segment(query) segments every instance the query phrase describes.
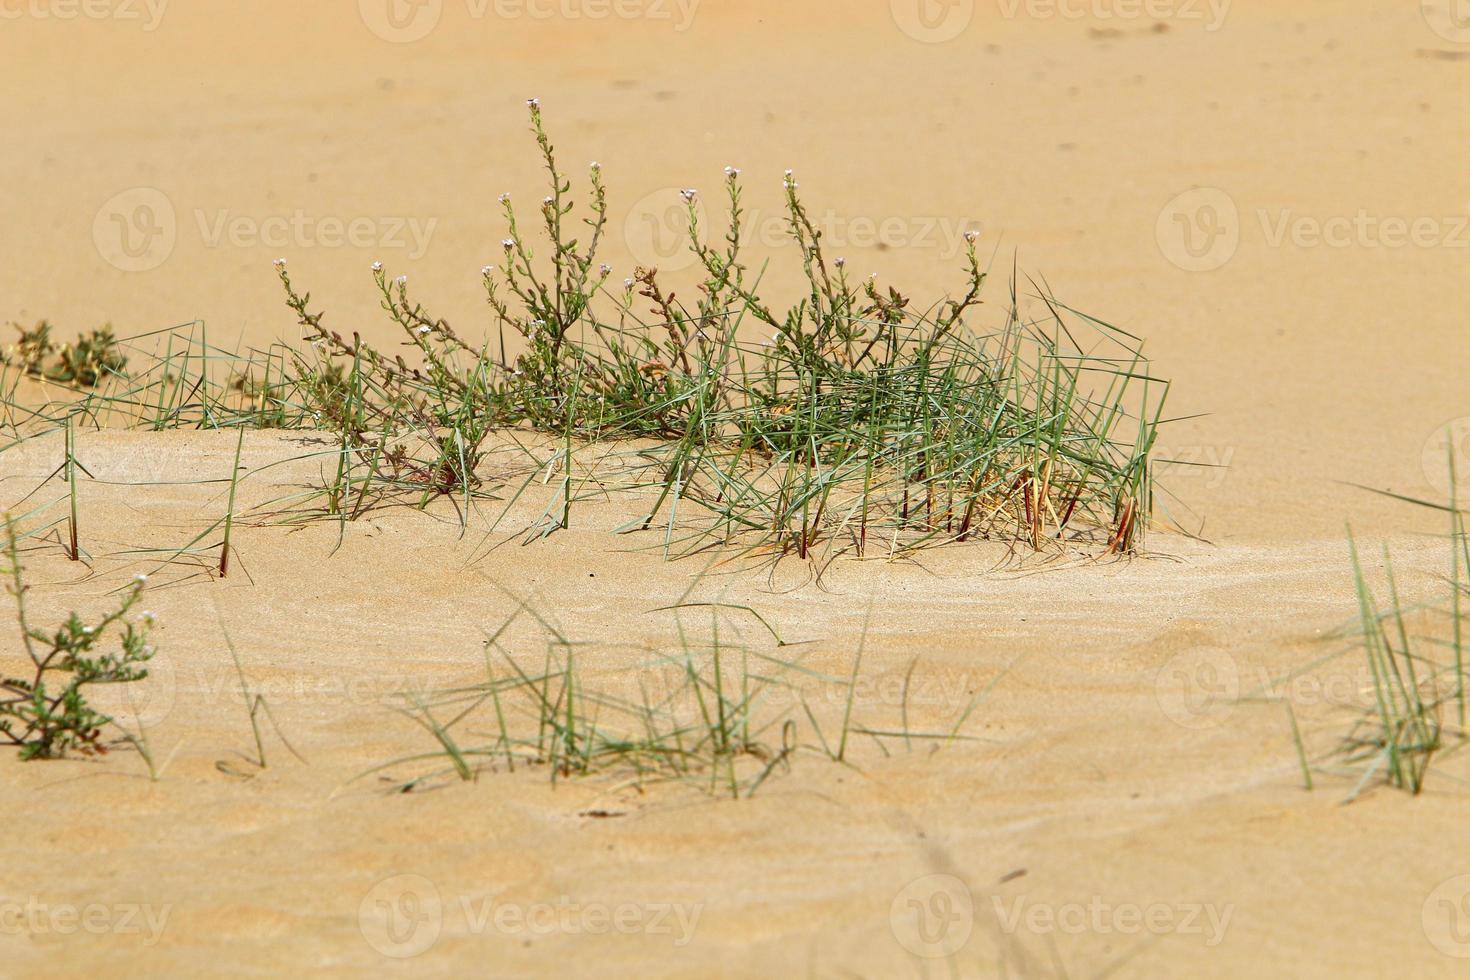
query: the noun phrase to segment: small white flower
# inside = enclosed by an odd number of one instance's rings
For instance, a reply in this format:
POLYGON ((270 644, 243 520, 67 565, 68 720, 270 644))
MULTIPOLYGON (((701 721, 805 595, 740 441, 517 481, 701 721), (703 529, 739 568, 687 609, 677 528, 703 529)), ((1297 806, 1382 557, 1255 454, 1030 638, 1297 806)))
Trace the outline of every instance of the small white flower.
POLYGON ((154 613, 150 611, 143 611, 137 616, 137 620, 144 625, 151 626, 156 622, 156 617, 154 613))
POLYGON ((418 333, 421 335, 428 335, 431 331, 431 327, 427 325, 421 325, 418 329, 418 333))
POLYGON ((494 267, 490 265, 487 265, 482 267, 481 271, 482 277, 488 278, 494 273, 494 267))
POLYGON ((846 263, 845 257, 837 257, 835 261, 836 267, 840 269, 845 267, 846 263))
POLYGON ((515 246, 516 243, 514 239, 507 238, 502 241, 503 248, 508 251, 512 250, 515 246))
POLYGON ((383 271, 383 265, 381 261, 374 261, 371 267, 372 271, 376 273, 383 271))
POLYGON ((539 109, 540 105, 539 98, 529 98, 527 102, 528 107, 532 109, 539 109))
POLYGON ((979 237, 979 232, 972 230, 965 231, 964 237, 967 242, 973 244, 979 237))
POLYGON ((794 174, 794 170, 789 168, 784 171, 784 175, 787 180, 793 179, 794 174))
POLYGON ((612 270, 611 266, 606 263, 602 263, 599 267, 599 271, 602 276, 607 276, 612 270))
POLYGON ((511 199, 511 195, 507 192, 503 193, 499 196, 499 203, 504 204, 508 203, 511 199))
POLYGON ((740 176, 741 170, 738 168, 731 166, 727 166, 724 171, 727 178, 734 178, 740 176))
POLYGON ((543 201, 543 205, 550 206, 554 204, 554 198, 551 196, 546 196, 543 201))
POLYGON ((599 162, 595 160, 590 163, 589 168, 592 171, 596 172, 601 170, 601 166, 599 162))
POLYGON ((625 288, 631 289, 634 287, 635 283, 634 279, 630 278, 626 278, 624 281, 625 288))
POLYGON ((400 287, 407 284, 408 279, 407 275, 399 275, 395 281, 400 287))
POLYGON ((693 203, 698 193, 696 189, 685 189, 680 192, 684 200, 689 203, 693 203))
POLYGON ((90 635, 95 632, 95 628, 90 626, 82 626, 81 632, 85 635, 90 635))
POLYGON ((285 267, 287 263, 285 258, 278 258, 273 260, 273 264, 276 268, 280 268, 285 267))
POLYGON ((136 584, 141 585, 146 584, 148 577, 146 574, 140 573, 134 576, 133 580, 136 584))

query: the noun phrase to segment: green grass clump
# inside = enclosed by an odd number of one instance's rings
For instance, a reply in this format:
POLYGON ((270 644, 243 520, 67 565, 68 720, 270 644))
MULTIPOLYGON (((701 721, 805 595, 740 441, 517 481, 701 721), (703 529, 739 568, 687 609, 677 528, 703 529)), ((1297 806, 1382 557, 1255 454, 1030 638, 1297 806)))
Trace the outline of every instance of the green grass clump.
POLYGON ((644 493, 649 507, 619 531, 662 529, 662 550, 670 557, 717 545, 762 555, 883 554, 984 536, 1045 550, 1077 541, 1114 554, 1138 547, 1153 517, 1155 494, 1150 460, 1169 385, 1151 376, 1137 338, 1038 293, 1039 319, 1023 314, 1015 286, 990 330, 975 329, 987 275, 969 235, 959 291, 923 305, 897 289, 850 276, 844 259, 829 254, 789 172, 783 185, 788 227, 800 257, 802 288, 784 308, 762 295, 760 271, 748 266, 741 237, 744 191, 739 170, 727 169, 723 189, 729 225, 719 245, 706 245, 698 193, 687 190, 689 237, 699 281, 687 302, 652 268, 638 268, 619 285, 598 255, 608 223, 608 195, 599 165, 590 166, 585 204, 579 209, 533 99, 530 124, 550 185, 531 222, 504 196, 504 263, 482 272, 493 323, 484 336, 470 339, 427 310, 378 263, 372 270, 381 307, 411 350, 394 354, 330 328, 279 260, 279 278, 309 347, 276 346, 242 355, 212 346, 201 326, 154 335, 152 352, 129 347, 136 369, 72 400, 25 406, 9 381, 3 421, 16 433, 56 424, 61 413, 98 426, 299 428, 332 433, 320 484, 275 503, 294 519, 334 518, 344 524, 384 504, 452 501, 466 519, 515 478, 485 473, 495 434, 531 430, 555 441, 555 450, 528 459, 529 472, 560 476, 542 534, 566 527, 589 474, 577 471, 578 451, 594 441, 618 450, 599 459, 616 470, 615 487, 644 493))
MULTIPOLYGON (((1402 598, 1389 552, 1384 552, 1387 600, 1380 600, 1365 573, 1355 540, 1349 542, 1359 609, 1357 643, 1371 677, 1370 703, 1330 753, 1331 762, 1359 771, 1350 801, 1375 784, 1384 784, 1417 795, 1423 792, 1433 763, 1467 744, 1465 600, 1470 596, 1470 540, 1466 528, 1466 514, 1453 496, 1447 504, 1388 494, 1396 499, 1440 513, 1449 519, 1450 574, 1443 579, 1448 595, 1448 602, 1410 605, 1402 598)), ((1307 789, 1313 788, 1312 768, 1295 714, 1288 706, 1293 736, 1307 789)))
MULTIPOLYGON (((1359 789, 1379 774, 1390 786, 1417 794, 1422 791, 1433 758, 1448 747, 1442 712, 1446 705, 1456 701, 1455 688, 1445 689, 1445 669, 1425 652, 1426 642, 1415 638, 1410 631, 1391 565, 1388 570, 1389 602, 1380 607, 1365 576, 1354 544, 1353 559, 1363 633, 1363 647, 1373 684, 1373 709, 1350 730, 1339 750, 1347 763, 1366 766, 1359 789)), ((1464 589, 1464 583, 1454 583, 1456 591, 1464 589)), ((1458 698, 1463 713, 1463 693, 1458 698)))
POLYGON ((658 442, 628 455, 634 485, 654 492, 651 510, 633 528, 673 521, 687 502, 707 516, 684 540, 688 546, 744 540, 757 548, 806 556, 822 540, 864 552, 875 533, 902 547, 1002 532, 1037 547, 1073 535, 1099 537, 1113 552, 1133 549, 1148 524, 1153 496, 1148 463, 1167 385, 1150 377, 1135 339, 1100 322, 1081 317, 1094 333, 1084 351, 1067 328, 1069 309, 1047 300, 1048 322, 1024 321, 1014 300, 999 330, 983 336, 965 328, 964 317, 977 309, 985 280, 971 235, 961 295, 918 310, 900 291, 850 279, 843 259, 829 257, 789 174, 784 185, 789 228, 801 254, 806 285, 796 303, 779 312, 759 295, 758 278, 742 261, 740 173, 726 171, 729 231, 719 249, 702 244, 696 193, 687 190, 689 238, 703 277, 693 305, 677 301, 654 269, 638 268, 618 291, 596 256, 607 222, 607 195, 600 166, 589 170, 589 203, 581 220, 534 101, 531 125, 551 186, 538 214, 547 250, 538 257, 508 196, 502 199, 508 229, 503 268, 483 270, 496 340, 472 344, 410 297, 406 281, 374 268, 381 306, 420 355, 414 367, 327 329, 281 266, 288 302, 328 362, 353 365, 349 377, 318 410, 343 433, 344 448, 403 470, 409 463, 382 450, 407 428, 429 452, 410 467, 428 488, 450 495, 473 483, 481 446, 492 428, 528 427, 579 441, 648 436, 658 442), (744 338, 756 329, 771 334, 762 344, 744 338))
POLYGON ((147 678, 145 664, 155 653, 148 641, 150 619, 146 616, 128 619, 144 592, 141 576, 124 593, 116 609, 90 625, 74 613, 51 633, 31 626, 27 616, 26 597, 29 586, 24 583, 15 526, 6 518, 6 557, 9 567, 3 570, 10 578, 8 590, 15 599, 21 646, 26 667, 14 677, 0 671, 0 743, 18 747, 23 760, 61 757, 70 751, 91 754, 107 751, 101 736, 112 719, 87 703, 87 689, 96 685, 133 683, 147 678), (118 649, 113 653, 99 653, 99 646, 115 632, 118 649))
POLYGON ((681 783, 735 798, 752 796, 770 777, 804 755, 851 766, 859 739, 884 754, 971 740, 961 730, 1008 669, 953 709, 938 731, 911 727, 908 684, 917 662, 909 668, 900 702, 887 706, 896 723, 875 728, 857 717, 872 706, 857 704, 862 662, 860 649, 849 674, 826 676, 795 657, 723 636, 716 610, 707 639, 695 639, 680 624, 678 649, 670 653, 645 650, 639 669, 609 678, 592 676, 608 652, 574 642, 522 602, 515 613, 485 640, 485 680, 431 694, 405 695, 400 710, 424 729, 436 745, 432 751, 391 761, 370 771, 417 769, 419 773, 393 783, 402 792, 445 777, 473 782, 484 772, 542 769, 556 780, 602 776, 642 788, 663 783, 681 783), (544 648, 533 654, 515 650, 507 635, 518 618, 532 618, 544 634, 544 648), (844 702, 840 719, 820 719, 800 686, 803 681, 817 683, 844 702))

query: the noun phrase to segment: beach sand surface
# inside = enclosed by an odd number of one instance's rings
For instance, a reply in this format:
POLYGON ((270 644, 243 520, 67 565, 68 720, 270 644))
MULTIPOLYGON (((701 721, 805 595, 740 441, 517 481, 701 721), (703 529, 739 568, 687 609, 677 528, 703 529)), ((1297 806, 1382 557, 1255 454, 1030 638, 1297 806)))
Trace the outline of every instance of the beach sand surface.
MULTIPOLYGON (((249 433, 233 572, 220 581, 202 560, 159 561, 221 516, 236 441, 231 433, 82 432, 82 542, 96 561, 71 564, 54 541, 27 553, 33 622, 103 610, 134 573, 149 572, 160 653, 141 709, 161 779, 132 751, 41 764, 0 757, 0 951, 6 975, 420 974, 733 976, 1460 975, 1470 951, 1470 872, 1464 759, 1445 758, 1419 797, 1376 788, 1345 807, 1358 773, 1321 767, 1305 792, 1291 717, 1313 757, 1325 756, 1371 703, 1371 678, 1350 637, 1356 611, 1348 525, 1377 583, 1387 542, 1407 601, 1440 600, 1449 563, 1436 519, 1353 485, 1424 497, 1444 493, 1441 429, 1463 415, 1469 339, 1457 290, 1470 243, 1462 147, 1470 88, 1470 39, 1439 7, 1380 0, 1270 0, 1160 5, 1153 16, 1117 16, 1127 5, 956 4, 959 21, 915 21, 903 3, 634 2, 636 17, 534 16, 518 5, 427 4, 436 21, 387 21, 375 4, 178 3, 163 6, 10 5, 0 35, 4 236, 0 236, 0 320, 50 319, 63 335, 109 322, 124 336, 197 320, 226 348, 300 337, 269 263, 280 256, 334 329, 393 344, 368 273, 375 259, 468 337, 489 323, 478 269, 500 259, 502 191, 530 210, 544 192, 523 103, 537 96, 568 170, 599 160, 612 194, 607 256, 619 277, 646 263, 694 286, 665 241, 665 201, 687 186, 714 200, 726 165, 741 166, 769 288, 794 297, 800 255, 777 236, 786 167, 852 268, 932 298, 962 283, 961 234, 975 227, 996 263, 986 316, 1003 310, 1012 260, 1072 305, 1146 339, 1156 373, 1173 380, 1159 476, 1181 533, 1159 529, 1131 559, 1021 561, 992 543, 952 546, 898 561, 840 559, 823 568, 662 560, 659 533, 613 535, 647 501, 617 493, 579 507, 572 528, 527 544, 504 533, 537 518, 530 498, 496 534, 440 505, 288 529, 260 516, 317 474, 313 433, 249 433), (718 629, 734 650, 801 662, 814 673, 799 687, 828 736, 849 710, 842 679, 862 660, 851 716, 873 729, 898 724, 907 675, 911 731, 946 731, 973 701, 960 741, 855 738, 847 765, 804 752, 744 801, 695 785, 636 786, 618 776, 552 783, 545 768, 436 780, 400 794, 373 767, 435 748, 391 696, 483 682, 483 639, 527 604, 576 642, 589 680, 620 691, 667 676, 649 665, 718 629), (248 683, 271 707, 262 769, 226 634, 248 683)), ((15 508, 55 468, 63 448, 54 434, 0 454, 0 506, 15 508)), ((522 613, 509 633, 530 664, 545 640, 522 613)), ((467 720, 464 738, 487 742, 492 717, 467 720)))

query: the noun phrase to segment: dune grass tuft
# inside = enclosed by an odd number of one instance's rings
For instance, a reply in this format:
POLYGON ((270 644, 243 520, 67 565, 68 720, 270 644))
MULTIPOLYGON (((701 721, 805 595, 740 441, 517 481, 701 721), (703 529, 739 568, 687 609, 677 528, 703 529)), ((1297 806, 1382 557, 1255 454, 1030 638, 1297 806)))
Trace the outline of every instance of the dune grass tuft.
POLYGON ((784 309, 765 297, 741 239, 744 188, 739 170, 728 169, 723 188, 728 228, 718 245, 706 245, 697 193, 687 191, 689 237, 699 281, 688 302, 654 268, 638 268, 619 285, 597 254, 608 224, 608 194, 599 165, 591 166, 581 208, 533 102, 530 124, 550 191, 529 217, 504 198, 503 264, 481 273, 493 323, 483 336, 470 339, 422 307, 406 283, 375 262, 373 276, 382 310, 409 350, 400 355, 331 328, 279 260, 277 273, 306 343, 239 353, 214 346, 200 323, 119 343, 86 386, 11 369, 0 385, 4 425, 14 440, 66 424, 147 428, 286 428, 331 433, 319 484, 271 503, 286 519, 352 521, 385 504, 449 502, 465 520, 514 482, 485 472, 493 437, 530 430, 556 442, 555 449, 528 462, 560 492, 537 533, 568 527, 588 471, 578 471, 578 450, 596 442, 615 450, 598 457, 618 488, 642 493, 648 507, 619 532, 654 530, 669 557, 717 545, 759 555, 891 554, 935 544, 987 537, 1045 550, 1081 543, 1110 554, 1136 549, 1151 523, 1155 494, 1150 461, 1169 385, 1151 376, 1138 338, 1068 307, 1037 287, 1037 318, 1023 312, 1016 281, 989 330, 976 329, 987 276, 970 235, 956 294, 922 304, 897 289, 850 276, 844 259, 830 255, 789 173, 783 186, 789 231, 800 255, 801 290, 784 309))
MULTIPOLYGON (((1346 762, 1365 766, 1354 796, 1378 774, 1391 786, 1417 795, 1423 790, 1432 760, 1449 746, 1442 715, 1447 704, 1455 703, 1453 688, 1447 693, 1444 682, 1446 671, 1423 649, 1429 644, 1412 636, 1407 624, 1407 615, 1387 553, 1385 557, 1389 595, 1387 606, 1380 606, 1365 576, 1355 543, 1352 555, 1360 608, 1363 646, 1373 684, 1373 708, 1349 731, 1339 750, 1346 762)), ((1465 586, 1459 582, 1452 584, 1457 591, 1465 586)))
MULTIPOLYGON (((1381 600, 1366 574, 1356 541, 1350 537, 1350 550, 1358 604, 1358 630, 1354 640, 1367 665, 1369 703, 1326 757, 1334 769, 1345 765, 1358 774, 1349 802, 1373 785, 1385 785, 1417 795, 1424 791, 1433 764, 1470 742, 1467 729, 1465 601, 1470 595, 1470 538, 1467 534, 1466 513, 1453 495, 1448 502, 1436 502, 1393 494, 1386 496, 1439 513, 1448 520, 1449 574, 1442 579, 1448 601, 1410 604, 1402 597, 1390 553, 1384 548, 1386 600, 1381 600)), ((1313 789, 1312 766, 1294 711, 1287 705, 1292 734, 1306 789, 1313 789)))

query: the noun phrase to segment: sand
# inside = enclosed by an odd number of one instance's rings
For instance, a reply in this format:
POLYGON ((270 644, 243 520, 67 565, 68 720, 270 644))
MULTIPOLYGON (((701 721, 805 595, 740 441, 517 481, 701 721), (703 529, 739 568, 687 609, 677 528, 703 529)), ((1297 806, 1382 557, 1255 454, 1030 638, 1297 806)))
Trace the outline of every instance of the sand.
MULTIPOLYGON (((109 322, 126 335, 199 318, 219 344, 295 336, 269 262, 281 255, 337 328, 387 340, 366 270, 378 258, 465 334, 485 320, 477 269, 498 258, 500 192, 540 199, 522 101, 539 96, 565 161, 599 160, 615 198, 609 259, 620 273, 663 256, 647 225, 675 187, 717 188, 725 164, 744 168, 759 217, 778 213, 781 171, 791 166, 852 265, 929 296, 959 282, 956 236, 970 226, 1076 306, 1147 338, 1158 371, 1174 380, 1165 457, 1229 466, 1165 468, 1179 522, 1204 538, 1156 532, 1144 557, 1023 569, 985 545, 946 548, 901 563, 837 561, 818 583, 790 562, 776 573, 660 560, 651 538, 609 534, 638 504, 619 496, 586 508, 568 532, 484 554, 448 513, 382 512, 346 530, 244 523, 228 580, 177 565, 154 576, 161 653, 145 714, 164 776, 153 783, 135 753, 40 764, 0 758, 0 954, 6 975, 286 973, 757 975, 1457 975, 1470 951, 1470 847, 1463 842, 1464 760, 1449 758, 1420 798, 1378 789, 1343 807, 1354 779, 1325 772, 1304 792, 1283 698, 1318 752, 1346 731, 1368 681, 1340 631, 1355 613, 1346 531, 1392 545, 1406 594, 1428 599, 1446 563, 1420 516, 1349 484, 1427 495, 1444 491, 1435 433, 1465 412, 1463 370, 1470 344, 1455 283, 1470 245, 1461 157, 1470 38, 1439 7, 1374 0, 1238 0, 1218 22, 1209 4, 1162 4, 1140 17, 1127 4, 974 4, 968 21, 914 21, 904 4, 732 2, 633 4, 645 17, 544 17, 448 2, 422 40, 396 43, 428 22, 387 23, 373 4, 167 4, 103 4, 71 19, 60 1, 3 8, 5 235, 0 237, 0 319, 52 319, 64 333, 109 322), (892 683, 919 656, 920 723, 938 725, 989 686, 964 743, 883 754, 865 744, 854 767, 807 756, 739 803, 680 786, 640 793, 610 778, 552 785, 542 770, 389 795, 366 769, 431 747, 385 697, 482 677, 481 639, 526 595, 594 653, 597 675, 617 682, 674 641, 669 603, 690 597, 755 608, 827 672, 849 670, 869 612, 860 717, 892 719, 892 683), (227 630, 302 763, 270 732, 261 771, 222 631, 227 630)), ((95 555, 180 546, 222 512, 221 486, 97 484, 85 488, 86 547, 95 555)), ((185 481, 228 474, 232 436, 103 432, 83 436, 81 457, 101 480, 185 481)), ((81 569, 52 546, 30 557, 37 620, 105 606, 107 592, 156 561, 111 556, 81 569)), ((0 456, 0 502, 9 508, 56 465, 54 438, 0 456)), ((304 453, 302 435, 252 433, 244 446, 249 470, 304 453)), ((247 505, 277 497, 311 474, 297 463, 246 480, 247 505)), ((773 287, 793 286, 793 251, 770 242, 773 287)), ((769 636, 734 613, 725 626, 769 653, 769 636)))

